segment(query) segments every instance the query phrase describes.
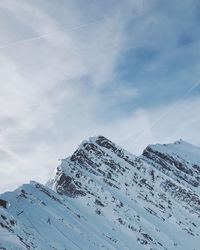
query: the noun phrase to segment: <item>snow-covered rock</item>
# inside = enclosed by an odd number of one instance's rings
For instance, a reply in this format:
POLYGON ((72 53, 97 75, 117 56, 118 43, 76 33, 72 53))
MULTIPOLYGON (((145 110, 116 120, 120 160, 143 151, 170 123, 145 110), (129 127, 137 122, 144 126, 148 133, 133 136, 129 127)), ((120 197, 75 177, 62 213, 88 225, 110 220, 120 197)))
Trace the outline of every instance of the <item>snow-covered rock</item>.
POLYGON ((10 203, 7 209, 0 207, 0 249, 66 249, 70 250, 83 249, 116 249, 123 250, 127 249, 134 250, 146 249, 153 250, 163 249, 167 250, 200 250, 200 240, 200 148, 194 146, 181 140, 171 144, 163 144, 149 145, 139 157, 133 155, 109 140, 102 136, 97 136, 81 143, 81 144, 71 157, 61 160, 61 164, 57 168, 54 176, 49 180, 45 186, 35 182, 24 185, 15 191, 2 194, 0 198, 10 203))

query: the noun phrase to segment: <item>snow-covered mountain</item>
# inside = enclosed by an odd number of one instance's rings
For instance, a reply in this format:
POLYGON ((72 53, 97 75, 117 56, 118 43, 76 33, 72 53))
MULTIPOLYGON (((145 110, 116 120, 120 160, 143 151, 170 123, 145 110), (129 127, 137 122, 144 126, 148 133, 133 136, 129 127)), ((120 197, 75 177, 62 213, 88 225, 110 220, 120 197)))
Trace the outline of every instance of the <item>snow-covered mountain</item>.
POLYGON ((38 249, 79 250, 98 249, 141 250, 145 249, 152 250, 200 250, 200 148, 199 148, 181 140, 171 144, 163 144, 149 145, 138 158, 101 135, 82 142, 72 156, 62 160, 53 177, 44 185, 34 182, 24 185, 13 192, 8 192, 1 195, 0 199, 7 202, 7 208, 0 206, 0 249, 38 249))

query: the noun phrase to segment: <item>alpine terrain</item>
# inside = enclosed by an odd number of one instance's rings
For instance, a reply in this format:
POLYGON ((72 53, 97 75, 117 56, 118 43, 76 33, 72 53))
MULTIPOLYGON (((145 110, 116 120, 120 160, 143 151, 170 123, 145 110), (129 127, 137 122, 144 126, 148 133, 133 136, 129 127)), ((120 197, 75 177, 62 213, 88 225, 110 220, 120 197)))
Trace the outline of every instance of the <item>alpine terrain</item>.
POLYGON ((118 146, 101 135, 82 142, 73 155, 62 160, 51 179, 44 185, 32 181, 11 192, 0 195, 0 249, 15 250, 19 249, 62 250, 89 250, 103 249, 112 250, 116 249, 121 250, 200 250, 200 148, 181 140, 170 144, 162 144, 150 145, 145 148, 141 156, 135 156, 118 146))

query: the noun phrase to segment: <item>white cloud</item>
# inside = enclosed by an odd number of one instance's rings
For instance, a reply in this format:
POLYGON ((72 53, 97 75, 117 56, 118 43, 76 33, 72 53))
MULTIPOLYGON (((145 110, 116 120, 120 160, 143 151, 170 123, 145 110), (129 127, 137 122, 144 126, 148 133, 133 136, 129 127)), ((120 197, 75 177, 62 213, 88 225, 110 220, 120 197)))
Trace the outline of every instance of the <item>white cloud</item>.
MULTIPOLYGON (((200 141, 198 135, 200 120, 200 112, 199 110, 200 100, 196 99, 190 99, 185 101, 174 103, 167 107, 157 108, 149 110, 137 110, 133 115, 128 118, 121 119, 119 122, 114 122, 105 125, 96 123, 94 119, 91 123, 90 126, 86 127, 83 120, 79 117, 79 127, 73 119, 75 128, 69 128, 71 135, 70 134, 57 141, 49 141, 37 142, 31 150, 26 151, 25 149, 16 155, 13 155, 9 160, 1 162, 1 176, 3 176, 1 184, 1 189, 3 190, 14 187, 33 178, 38 181, 45 182, 52 173, 53 170, 58 163, 57 159, 69 156, 76 148, 82 140, 94 135, 103 134, 136 155, 140 155, 142 151, 148 144, 157 143, 165 143, 172 142, 180 138, 200 146, 200 141)), ((19 148, 19 136, 24 133, 20 133, 17 137, 17 145, 19 148)), ((27 141, 23 147, 29 146, 27 141)))
MULTIPOLYGON (((91 7, 90 12, 93 19, 89 16, 87 6, 79 9, 73 1, 66 1, 62 9, 60 5, 53 13, 48 5, 38 1, 10 1, 0 1, 0 9, 4 15, 0 15, 0 28, 5 36, 0 38, 0 65, 0 168, 1 182, 0 191, 13 188, 32 179, 45 182, 57 164, 57 159, 67 156, 75 150, 80 141, 95 134, 103 134, 135 153, 139 153, 148 143, 161 142, 167 142, 182 137, 191 142, 199 144, 195 131, 198 131, 199 117, 199 101, 194 99, 183 102, 177 102, 168 107, 164 107, 150 110, 144 109, 138 109, 128 117, 124 116, 117 119, 106 119, 115 111, 107 109, 119 99, 118 106, 126 99, 135 99, 141 94, 134 86, 123 88, 122 82, 116 83, 116 70, 117 62, 129 45, 127 25, 132 17, 144 16, 149 6, 143 2, 131 1, 120 2, 114 6, 104 6, 103 12, 99 12, 98 7, 91 7), (18 43, 14 42, 46 34, 50 34, 41 39, 18 43), (71 28, 94 21, 98 21, 81 29, 72 31, 71 28), (110 94, 102 95, 101 90, 110 85, 110 94), (150 125, 164 112, 165 115, 155 126, 150 125), (3 48, 7 43, 8 47, 3 48), (136 142, 135 137, 139 137, 136 142)), ((139 33, 135 34, 132 46, 137 42, 139 45, 139 33)))
POLYGON ((199 97, 194 99, 188 99, 176 102, 169 105, 152 109, 148 109, 140 110, 136 111, 133 115, 115 125, 112 131, 113 139, 126 148, 130 151, 136 154, 141 154, 143 149, 149 144, 162 143, 167 143, 175 141, 181 138, 196 145, 200 145, 200 140, 198 136, 197 137, 200 124, 200 101, 199 97), (120 134, 121 140, 115 135, 120 134))
POLYGON ((1 1, 0 10, 3 14, 0 18, 1 28, 5 37, 1 39, 0 60, 1 64, 0 75, 0 112, 1 116, 0 125, 0 146, 2 158, 0 169, 2 180, 0 189, 4 190, 20 184, 31 178, 42 181, 46 178, 53 166, 57 165, 57 158, 66 154, 74 143, 80 141, 80 135, 78 131, 82 124, 84 132, 95 115, 95 107, 99 106, 98 92, 95 88, 113 79, 116 61, 123 48, 124 31, 127 19, 122 17, 119 13, 119 9, 111 9, 108 17, 105 13, 99 21, 76 31, 75 28, 81 25, 95 20, 90 20, 82 15, 81 9, 74 8, 72 3, 65 3, 63 17, 60 17, 58 12, 55 16, 50 15, 47 8, 35 2, 19 1, 1 1), (94 89, 90 94, 90 88, 84 88, 88 81, 83 81, 84 77, 91 82, 94 89), (46 35, 39 40, 25 40, 34 37, 46 35), (64 17, 65 21, 64 26, 59 20, 64 17))

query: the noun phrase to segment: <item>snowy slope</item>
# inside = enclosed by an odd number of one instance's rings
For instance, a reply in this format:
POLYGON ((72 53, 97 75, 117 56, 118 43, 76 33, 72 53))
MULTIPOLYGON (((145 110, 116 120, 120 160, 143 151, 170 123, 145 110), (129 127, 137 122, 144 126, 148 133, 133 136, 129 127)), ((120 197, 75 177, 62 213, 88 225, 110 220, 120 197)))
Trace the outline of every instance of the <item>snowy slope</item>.
POLYGON ((200 149, 183 141, 162 145, 151 145, 146 148, 141 156, 137 157, 119 147, 114 143, 102 136, 98 136, 82 142, 72 156, 62 160, 51 180, 48 181, 46 186, 34 182, 24 185, 15 191, 2 194, 0 198, 9 202, 10 206, 6 209, 0 207, 0 249, 76 249, 117 249, 122 250, 127 249, 136 250, 145 249, 154 250, 158 249, 173 250, 200 250, 200 198, 199 194, 200 176, 200 149))
POLYGON ((144 150, 143 155, 149 163, 153 163, 154 166, 174 179, 180 183, 182 183, 200 194, 200 148, 192 145, 182 140, 179 140, 174 143, 161 145, 162 144, 150 145, 144 150))

